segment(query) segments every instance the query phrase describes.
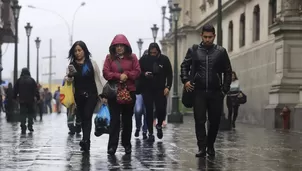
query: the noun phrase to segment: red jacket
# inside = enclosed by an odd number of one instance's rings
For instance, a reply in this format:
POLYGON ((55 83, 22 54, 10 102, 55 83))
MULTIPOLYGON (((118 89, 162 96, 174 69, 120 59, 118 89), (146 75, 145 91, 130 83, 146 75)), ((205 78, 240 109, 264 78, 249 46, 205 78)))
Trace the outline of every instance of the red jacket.
MULTIPOLYGON (((128 79, 126 82, 126 84, 128 88, 128 90, 132 92, 137 90, 136 89, 135 82, 138 78, 141 72, 139 63, 136 55, 132 53, 132 50, 129 42, 125 36, 123 35, 117 35, 113 40, 110 47, 110 52, 112 55, 114 49, 114 45, 121 44, 125 45, 128 52, 132 56, 128 57, 126 56, 122 58, 117 58, 119 61, 124 72, 123 73, 127 75, 128 79)), ((110 54, 109 53, 106 57, 103 68, 103 76, 107 81, 112 80, 120 80, 120 75, 123 74, 119 72, 117 64, 115 63, 110 54)))

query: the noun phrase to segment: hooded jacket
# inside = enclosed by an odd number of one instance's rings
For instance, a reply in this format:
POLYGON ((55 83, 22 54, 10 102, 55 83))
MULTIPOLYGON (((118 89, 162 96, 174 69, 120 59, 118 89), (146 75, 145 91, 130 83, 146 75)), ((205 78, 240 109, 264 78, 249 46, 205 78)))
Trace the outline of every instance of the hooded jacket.
POLYGON ((141 72, 139 63, 136 55, 132 53, 132 49, 130 44, 126 37, 124 35, 120 34, 115 36, 111 44, 109 49, 110 53, 106 57, 103 68, 103 74, 104 78, 108 81, 119 81, 122 73, 126 74, 128 78, 126 82, 127 87, 130 92, 132 92, 136 91, 135 80, 139 77, 140 73, 141 72), (116 56, 115 50, 115 46, 119 44, 121 44, 125 45, 125 54, 122 58, 114 56, 115 54, 116 56), (121 72, 119 66, 121 67, 122 71, 121 72), (120 65, 117 64, 119 61, 120 65))
POLYGON ((145 92, 143 91, 156 90, 163 90, 166 88, 171 89, 173 77, 172 68, 169 58, 161 53, 161 51, 157 43, 151 43, 148 49, 148 53, 141 57, 139 61, 141 69, 141 74, 140 79, 138 84, 139 88, 140 91, 145 92), (149 55, 152 48, 156 48, 159 53, 157 57, 151 56, 149 55), (145 74, 147 72, 151 72, 153 76, 154 77, 146 77, 145 74))
POLYGON ((19 102, 22 103, 26 103, 30 104, 34 103, 35 99, 34 98, 36 97, 38 101, 40 98, 38 90, 36 81, 30 76, 30 73, 28 69, 27 68, 23 68, 21 72, 20 78, 17 80, 15 85, 14 86, 14 99, 16 99, 19 94, 19 102))

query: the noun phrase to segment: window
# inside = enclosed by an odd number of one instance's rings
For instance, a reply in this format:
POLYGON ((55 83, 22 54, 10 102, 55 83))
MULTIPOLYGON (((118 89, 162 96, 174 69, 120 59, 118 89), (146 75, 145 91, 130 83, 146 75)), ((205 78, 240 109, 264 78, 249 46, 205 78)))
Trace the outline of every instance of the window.
POLYGON ((260 38, 260 9, 259 5, 257 5, 254 7, 253 16, 253 41, 258 41, 260 38))
POLYGON ((240 19, 240 26, 239 30, 240 28, 239 42, 239 46, 241 47, 245 46, 245 27, 246 29, 245 24, 245 14, 243 14, 245 13, 241 14, 240 19))
POLYGON ((233 23, 231 20, 229 23, 228 39, 228 51, 233 51, 233 23))
POLYGON ((276 0, 269 0, 269 25, 270 25, 274 24, 277 12, 277 4, 276 0))

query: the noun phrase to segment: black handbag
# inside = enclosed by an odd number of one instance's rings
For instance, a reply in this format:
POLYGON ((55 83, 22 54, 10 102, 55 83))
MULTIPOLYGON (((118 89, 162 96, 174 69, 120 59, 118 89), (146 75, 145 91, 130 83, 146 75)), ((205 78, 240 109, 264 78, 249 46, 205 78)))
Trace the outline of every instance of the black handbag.
MULTIPOLYGON (((192 108, 194 103, 194 90, 192 91, 186 91, 185 86, 184 84, 183 88, 182 97, 182 104, 187 108, 192 108)), ((195 72, 195 61, 194 57, 198 54, 196 54, 198 47, 199 46, 195 44, 194 46, 193 44, 192 50, 193 48, 192 59, 192 63, 191 68, 190 75, 191 81, 190 79, 191 84, 195 85, 194 84, 195 72)))
MULTIPOLYGON (((117 94, 118 86, 117 86, 119 82, 115 80, 113 81, 114 80, 110 80, 104 85, 103 89, 103 93, 105 97, 109 99, 113 99, 116 98, 117 94)), ((123 70, 119 61, 117 60, 113 61, 115 62, 117 66, 120 73, 123 73, 123 70)))
POLYGON ((242 97, 238 97, 237 95, 237 101, 236 99, 237 104, 245 104, 247 101, 247 97, 241 90, 240 92, 242 95, 242 97))

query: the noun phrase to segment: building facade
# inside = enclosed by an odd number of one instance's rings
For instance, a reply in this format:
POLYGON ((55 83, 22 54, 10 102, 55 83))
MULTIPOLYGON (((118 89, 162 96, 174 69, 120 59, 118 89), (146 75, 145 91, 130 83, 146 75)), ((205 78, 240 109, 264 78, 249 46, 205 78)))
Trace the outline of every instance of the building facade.
MULTIPOLYGON (((297 121, 302 119, 302 113, 300 105, 302 98, 301 88, 302 82, 302 0, 222 0, 222 33, 223 45, 228 51, 231 61, 233 69, 237 74, 239 78, 243 92, 248 96, 248 102, 244 105, 240 106, 238 120, 244 123, 256 124, 264 126, 268 128, 278 128, 282 127, 282 120, 279 114, 284 105, 288 105, 292 109, 291 122, 291 129, 302 130, 302 128, 297 121)), ((207 23, 212 23, 217 29, 217 0, 174 0, 179 4, 182 9, 180 19, 178 23, 178 58, 179 67, 187 51, 193 44, 197 44, 201 42, 200 31, 203 25, 207 23)), ((173 65, 174 59, 174 34, 170 31, 161 42, 163 50, 170 58, 173 65)), ((179 92, 181 96, 182 89, 182 85, 179 81, 179 92)))

